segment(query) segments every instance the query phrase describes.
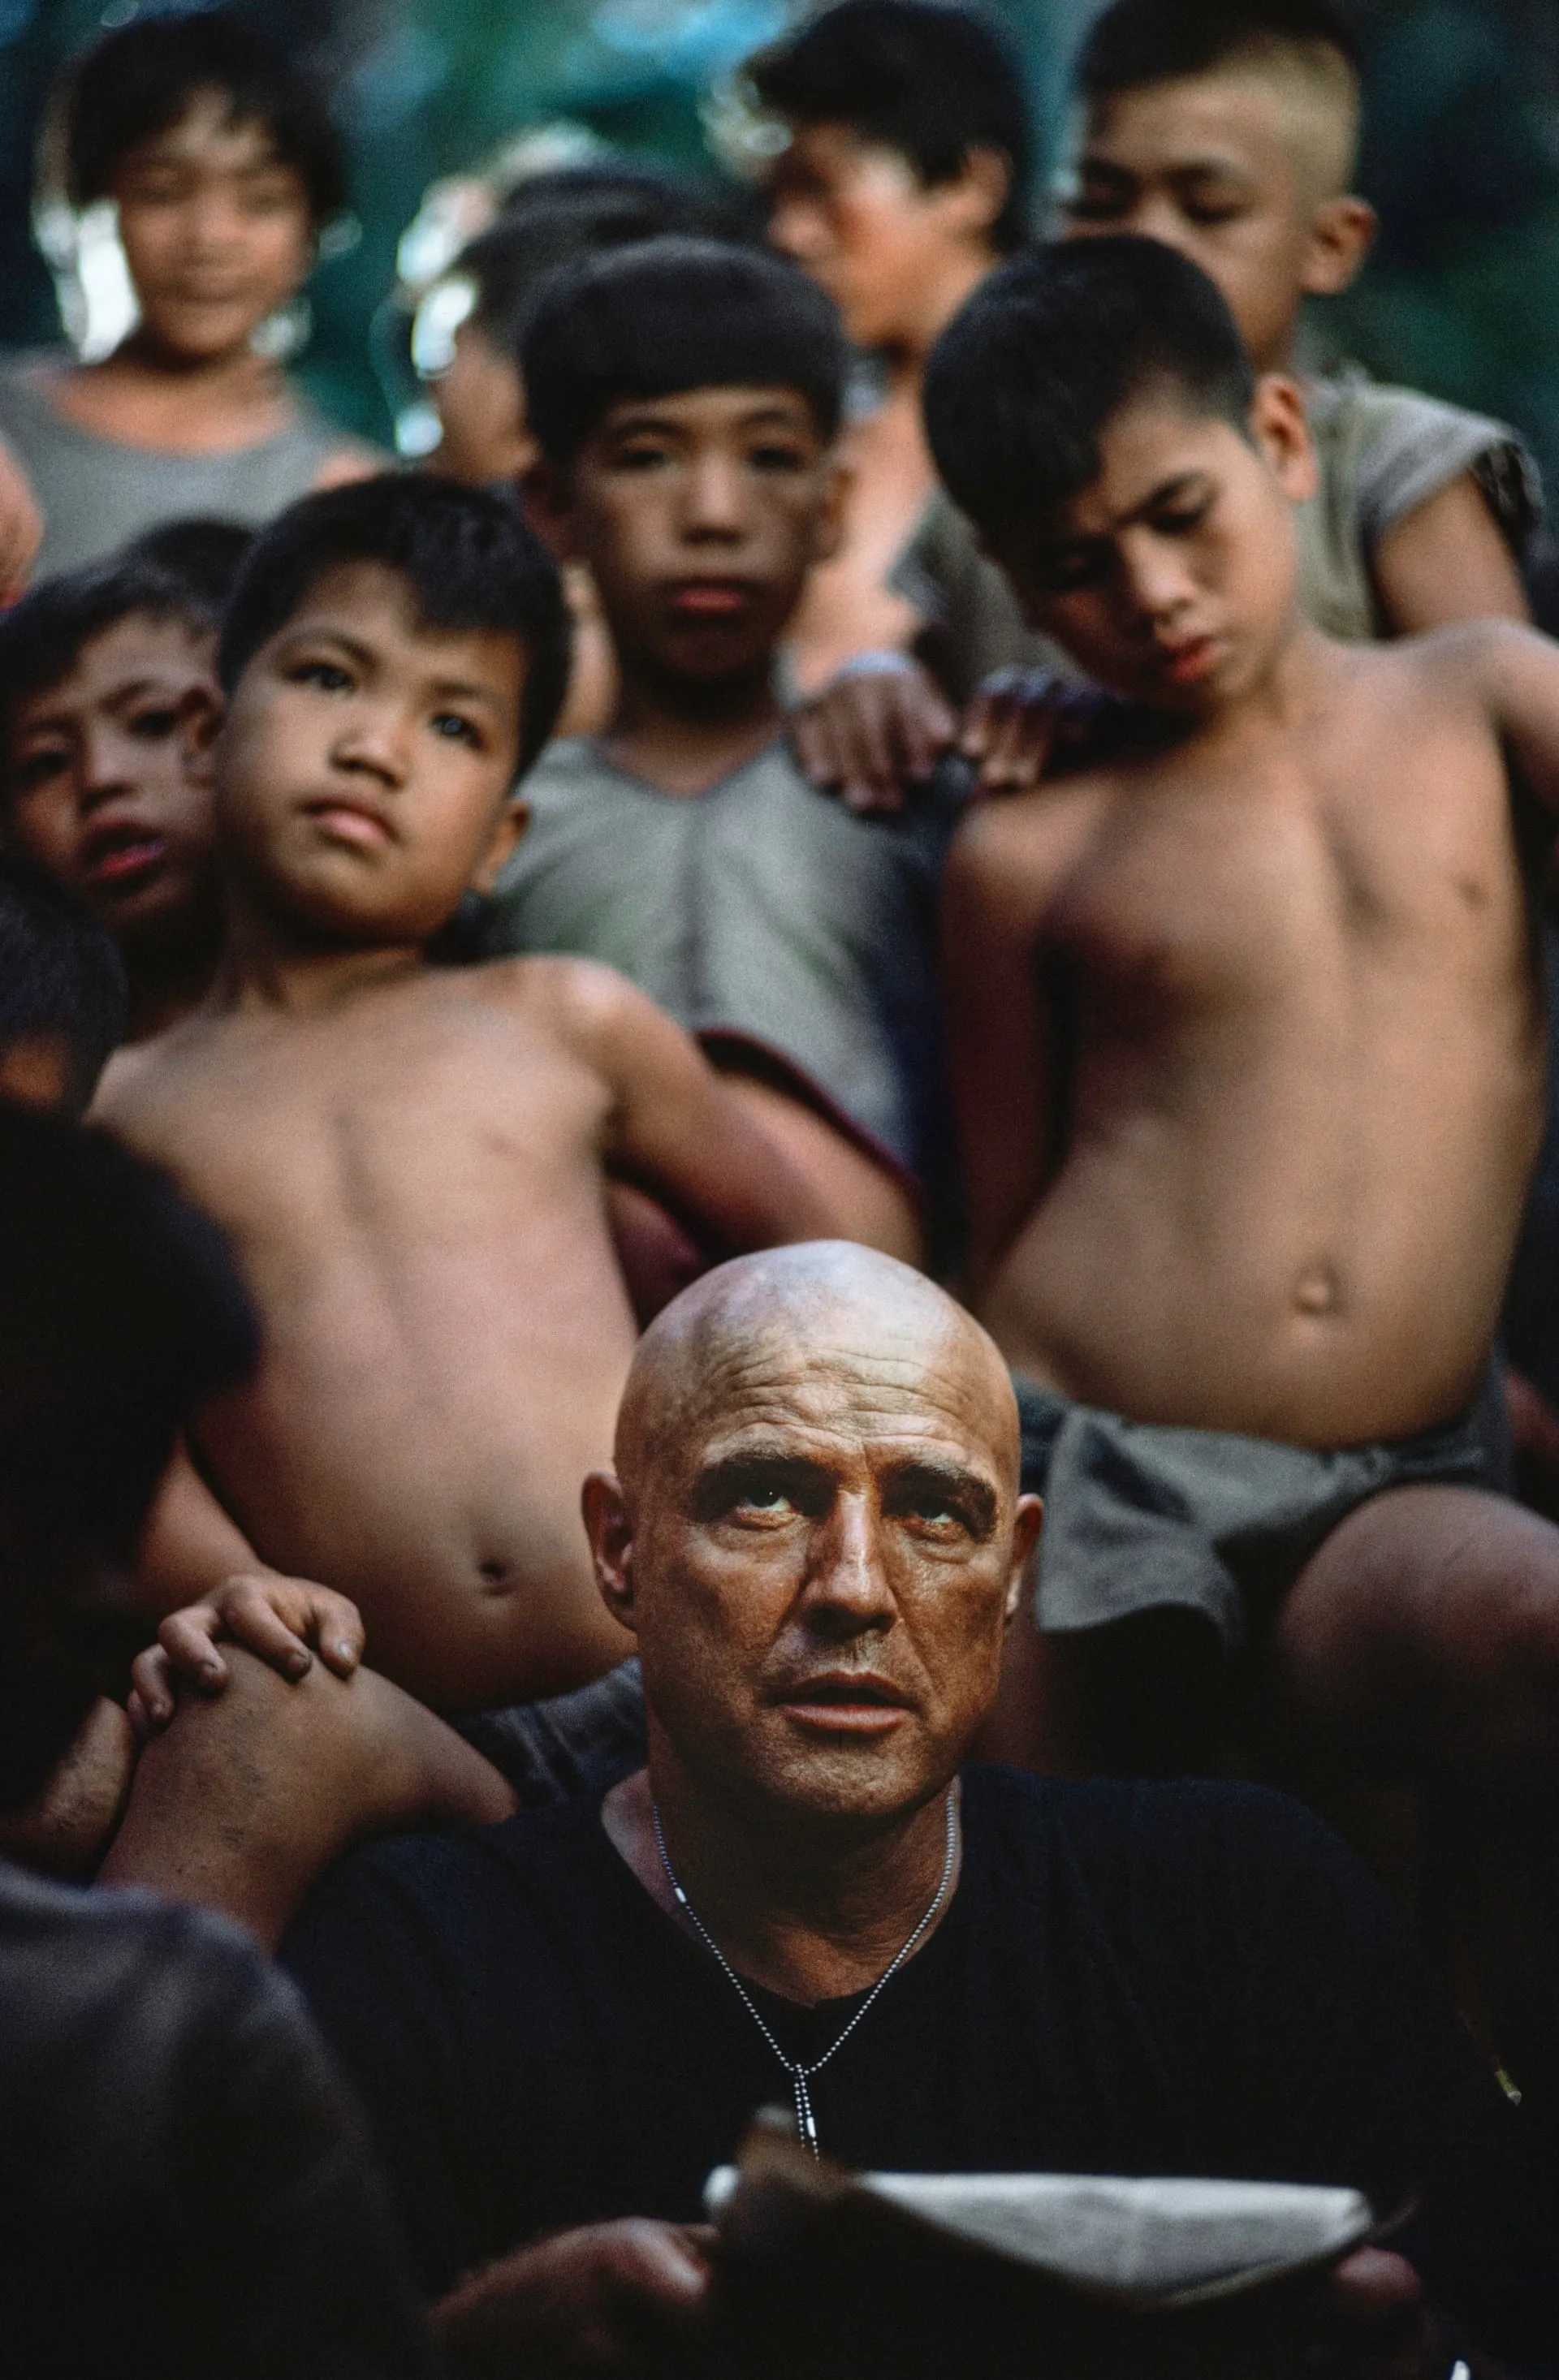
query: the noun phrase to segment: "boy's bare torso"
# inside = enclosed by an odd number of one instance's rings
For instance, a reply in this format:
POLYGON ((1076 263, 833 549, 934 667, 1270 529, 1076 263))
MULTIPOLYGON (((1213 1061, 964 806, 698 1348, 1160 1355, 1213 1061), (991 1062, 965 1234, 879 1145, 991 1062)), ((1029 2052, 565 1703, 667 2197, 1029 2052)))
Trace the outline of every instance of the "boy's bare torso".
POLYGON ((201 1017, 116 1066, 102 1102, 106 1122, 133 1146, 160 1163, 227 1231, 262 1316, 264 1350, 258 1379, 201 1415, 196 1458, 265 1561, 340 1588, 363 1607, 374 1665, 445 1707, 547 1693, 581 1681, 629 1649, 596 1597, 578 1511, 584 1474, 609 1461, 615 1412, 636 1332, 606 1223, 601 1159, 614 1093, 579 1044, 567 962, 520 961, 390 981, 304 1014, 264 1011, 201 1017))
POLYGON ((1470 645, 1453 633, 1380 653, 1321 646, 1301 714, 1203 728, 1170 750, 982 809, 968 827, 950 956, 967 1052, 981 1022, 956 988, 981 965, 982 910, 1009 952, 1012 1025, 1001 1024, 998 971, 984 1052, 964 1065, 980 1313, 1015 1366, 1074 1397, 1150 1422, 1243 1431, 1320 1447, 1408 1434, 1447 1420, 1470 1403, 1486 1364, 1542 1116, 1543 1026, 1505 769, 1470 645))

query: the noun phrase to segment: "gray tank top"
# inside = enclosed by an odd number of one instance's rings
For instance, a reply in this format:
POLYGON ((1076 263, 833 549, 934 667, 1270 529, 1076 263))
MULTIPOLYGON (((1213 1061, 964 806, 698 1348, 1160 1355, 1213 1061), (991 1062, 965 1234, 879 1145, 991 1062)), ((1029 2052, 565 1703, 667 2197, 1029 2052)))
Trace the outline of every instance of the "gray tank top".
POLYGON ((45 383, 56 358, 33 355, 8 358, 0 368, 0 434, 25 472, 44 519, 44 538, 34 573, 40 577, 97 560, 168 519, 202 516, 258 525, 309 491, 326 460, 344 452, 356 453, 371 464, 386 460, 300 405, 293 420, 269 439, 226 452, 186 454, 137 447, 91 432, 69 421, 49 402, 45 383))

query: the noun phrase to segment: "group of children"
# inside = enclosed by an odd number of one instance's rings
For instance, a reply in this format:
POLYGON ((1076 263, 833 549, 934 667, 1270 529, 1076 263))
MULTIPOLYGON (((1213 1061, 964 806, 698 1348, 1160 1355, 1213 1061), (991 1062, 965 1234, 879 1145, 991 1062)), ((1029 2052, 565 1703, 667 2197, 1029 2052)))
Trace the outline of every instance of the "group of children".
MULTIPOLYGON (((142 1731, 174 1715, 173 1682, 219 1687, 225 1632, 288 1670, 366 1660, 402 1697, 456 1719, 590 1686, 630 1649, 596 1597, 577 1512, 580 1479, 604 1461, 639 1324, 711 1260, 789 1239, 859 1239, 956 1281, 1018 1381, 1027 1478, 1047 1500, 1033 1628, 1016 1631, 1000 1748, 1050 1767, 1273 1767, 1324 1802, 1342 1778, 1403 1779, 1559 1846, 1559 1535, 1504 1496, 1492 1346, 1544 1110, 1539 903, 1559 797, 1559 654, 1528 626, 1517 559, 1535 501, 1522 449, 1498 424, 1306 365, 1301 305, 1358 272, 1372 219, 1351 191, 1358 60, 1322 0, 1114 0, 1080 65, 1086 118, 1064 240, 1025 247, 1028 149, 1010 54, 981 18, 927 0, 842 0, 752 68, 754 102, 771 112, 772 249, 653 176, 551 176, 462 261, 477 292, 445 385, 445 470, 393 476, 296 420, 250 319, 298 286, 311 233, 337 200, 312 121, 215 19, 160 20, 111 36, 73 92, 71 188, 116 198, 143 322, 104 364, 11 372, 0 419, 43 506, 47 566, 97 504, 81 443, 136 503, 102 521, 140 542, 42 582, 0 622, 0 1089, 50 1106, 92 1114, 222 1226, 261 1319, 258 1367, 198 1402, 141 1536, 137 1593, 164 1645, 138 1670, 142 1731), (167 361, 204 346, 202 452, 270 454, 252 507, 186 477, 178 504, 262 521, 149 533, 140 498, 172 454, 167 361), (885 357, 885 395, 859 411, 849 341, 885 357)), ((186 1883, 208 1795, 177 1790, 176 1718, 107 1872, 186 1883)), ((282 1892, 267 1839, 269 1931, 341 1830, 504 1791, 469 1770, 335 1815, 282 1892)), ((1559 2082, 1554 2038, 1487 1976, 1470 1987, 1498 2055, 1541 2095, 1559 2082)), ((116 1821, 132 1749, 114 1736, 92 1811, 116 1821)))

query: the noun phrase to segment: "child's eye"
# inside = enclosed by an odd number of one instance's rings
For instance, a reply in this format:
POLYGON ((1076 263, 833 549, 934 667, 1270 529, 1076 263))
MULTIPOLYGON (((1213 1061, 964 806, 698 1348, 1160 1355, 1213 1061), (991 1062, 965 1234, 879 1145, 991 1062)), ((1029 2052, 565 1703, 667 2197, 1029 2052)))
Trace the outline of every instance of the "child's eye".
POLYGON ((664 445, 646 443, 620 447, 615 457, 616 468, 623 470, 639 472, 654 470, 668 465, 672 455, 664 445))
POLYGON ((1153 526, 1162 533, 1171 536, 1191 534, 1205 520, 1212 507, 1212 499, 1204 499, 1189 506, 1182 505, 1159 511, 1153 516, 1153 526))
POLYGON ((1200 226, 1207 227, 1221 225, 1241 219, 1249 211, 1244 202, 1236 200, 1187 200, 1183 211, 1189 221, 1200 226))
POLYGON ((449 711, 443 711, 433 715, 430 722, 433 733, 447 740, 467 742, 472 748, 480 751, 484 748, 483 738, 474 722, 462 715, 449 711))
POLYGON ((289 682, 312 686, 322 691, 338 693, 351 690, 353 682, 348 672, 337 664, 323 661, 306 661, 295 664, 287 673, 289 682))
POLYGON ((765 473, 787 473, 802 471, 807 466, 808 457, 797 447, 776 442, 770 442, 753 447, 749 453, 749 462, 753 468, 765 473))
POLYGON ((9 772, 13 790, 18 793, 25 793, 47 783, 64 773, 69 766, 69 755, 64 746, 50 747, 40 747, 26 755, 16 763, 9 772))
POLYGON ((177 733, 179 723, 179 712, 173 708, 154 708, 134 712, 128 723, 129 733, 134 738, 151 743, 166 740, 177 733))
POLYGON ((1068 201, 1065 211, 1069 220, 1076 222, 1104 222, 1119 220, 1129 212, 1131 202, 1128 195, 1123 191, 1083 188, 1068 201))

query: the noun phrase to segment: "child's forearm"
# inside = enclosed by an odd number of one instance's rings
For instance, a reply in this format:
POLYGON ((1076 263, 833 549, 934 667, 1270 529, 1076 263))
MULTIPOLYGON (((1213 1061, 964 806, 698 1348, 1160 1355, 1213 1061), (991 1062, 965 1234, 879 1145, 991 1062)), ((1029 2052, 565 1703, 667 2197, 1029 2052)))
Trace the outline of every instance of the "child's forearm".
POLYGON ((162 1483, 142 1533, 137 1559, 137 1599, 149 1614, 158 1619, 206 1596, 231 1575, 268 1568, 197 1473, 181 1440, 162 1483))

